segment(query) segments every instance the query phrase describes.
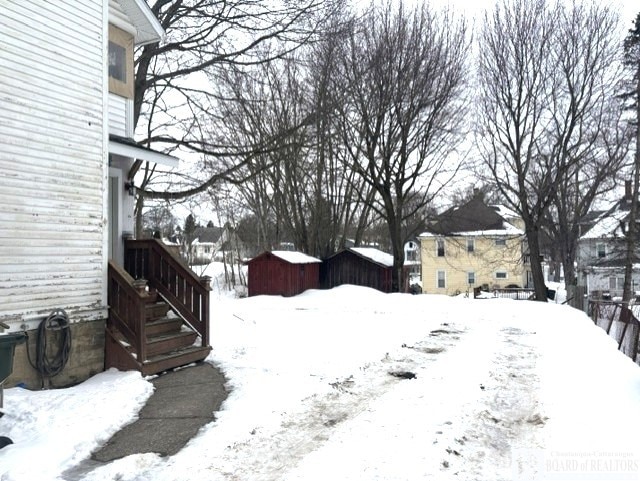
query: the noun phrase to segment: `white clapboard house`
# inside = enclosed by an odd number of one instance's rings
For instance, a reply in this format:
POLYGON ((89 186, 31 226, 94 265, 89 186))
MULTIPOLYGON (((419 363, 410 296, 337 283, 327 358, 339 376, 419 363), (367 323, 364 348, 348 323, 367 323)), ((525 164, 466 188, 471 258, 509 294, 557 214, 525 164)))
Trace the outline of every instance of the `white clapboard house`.
POLYGON ((25 344, 16 347, 13 372, 7 383, 69 385, 107 368, 138 369, 147 375, 204 358, 208 352, 208 284, 188 270, 157 240, 133 240, 134 175, 138 164, 148 161, 175 167, 179 163, 174 157, 142 147, 133 141, 134 47, 161 41, 165 32, 144 0, 1 0, 0 5, 0 319, 6 332, 27 331, 32 364, 28 362, 25 344), (58 366, 54 372, 41 364, 58 366))

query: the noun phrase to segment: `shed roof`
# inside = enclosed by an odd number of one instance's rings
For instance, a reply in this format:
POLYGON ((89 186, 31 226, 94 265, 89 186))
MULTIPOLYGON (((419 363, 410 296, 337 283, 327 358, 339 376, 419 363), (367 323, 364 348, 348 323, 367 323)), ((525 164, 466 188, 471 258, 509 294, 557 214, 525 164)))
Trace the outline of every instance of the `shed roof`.
POLYGON ((393 267, 393 256, 378 249, 369 247, 353 247, 348 249, 348 250, 353 252, 360 256, 376 263, 385 267, 393 267))
POLYGON ((255 260, 272 255, 290 264, 304 264, 321 263, 322 261, 314 257, 308 255, 301 252, 293 251, 266 251, 258 255, 247 261, 248 264, 255 260))
POLYGON ((272 251, 271 253, 276 256, 285 261, 292 264, 302 264, 317 263, 321 263, 321 260, 303 253, 294 251, 272 251))

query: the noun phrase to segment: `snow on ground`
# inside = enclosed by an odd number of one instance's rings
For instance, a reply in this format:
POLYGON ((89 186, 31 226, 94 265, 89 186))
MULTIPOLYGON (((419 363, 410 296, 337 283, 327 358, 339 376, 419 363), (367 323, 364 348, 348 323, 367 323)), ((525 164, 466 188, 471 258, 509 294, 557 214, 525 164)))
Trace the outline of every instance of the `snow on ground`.
MULTIPOLYGON (((233 390, 214 422, 208 425, 178 454, 164 459, 152 454, 133 455, 98 468, 86 475, 84 480, 246 480, 401 480, 640 479, 640 368, 616 350, 616 344, 583 314, 567 306, 501 299, 478 300, 429 295, 384 294, 367 288, 344 286, 327 291, 309 291, 293 298, 262 296, 245 299, 219 298, 212 306, 212 354, 209 360, 223 369, 233 390)), ((10 435, 16 443, 0 451, 0 481, 58 480, 134 415, 149 394, 151 385, 137 374, 109 371, 71 389, 33 393, 17 388, 5 390, 5 417, 0 420, 0 434, 10 435)))

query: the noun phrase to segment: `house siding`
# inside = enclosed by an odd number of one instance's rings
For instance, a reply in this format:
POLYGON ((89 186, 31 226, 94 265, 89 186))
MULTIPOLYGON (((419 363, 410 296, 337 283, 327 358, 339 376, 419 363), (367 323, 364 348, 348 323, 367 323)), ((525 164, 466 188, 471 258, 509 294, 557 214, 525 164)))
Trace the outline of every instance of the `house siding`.
POLYGON ((524 275, 524 267, 522 263, 522 242, 520 237, 506 238, 506 245, 501 247, 495 245, 495 237, 486 237, 474 236, 475 243, 473 253, 467 252, 467 237, 463 236, 457 237, 443 237, 445 244, 445 257, 437 257, 436 241, 439 237, 421 237, 421 249, 423 292, 450 295, 469 291, 486 283, 490 288, 497 287, 502 288, 512 284, 523 286, 525 282, 524 275), (438 271, 445 271, 446 284, 444 288, 437 288, 438 271), (468 285, 468 272, 473 272, 475 276, 475 284, 468 285), (494 276, 496 272, 507 272, 507 279, 498 279, 494 276))
POLYGON ((0 160, 0 318, 30 328, 56 308, 66 309, 71 321, 103 319, 106 315, 104 267, 105 223, 104 208, 106 149, 103 125, 105 105, 104 37, 106 24, 104 3, 100 0, 35 0, 31 1, 5 0, 2 6, 2 26, 0 33, 0 160))
POLYGON ((133 133, 130 127, 127 114, 128 106, 128 102, 126 98, 110 93, 109 96, 108 115, 109 121, 109 134, 111 134, 123 137, 133 137, 133 133))

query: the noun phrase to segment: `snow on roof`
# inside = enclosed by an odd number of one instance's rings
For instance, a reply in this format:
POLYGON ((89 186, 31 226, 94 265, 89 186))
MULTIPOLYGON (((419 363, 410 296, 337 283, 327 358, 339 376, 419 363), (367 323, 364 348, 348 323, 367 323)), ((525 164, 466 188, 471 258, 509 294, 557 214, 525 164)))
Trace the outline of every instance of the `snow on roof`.
POLYGON ((364 257, 384 266, 389 267, 393 267, 393 256, 389 254, 374 248, 366 247, 353 247, 349 249, 364 257))
POLYGON ((603 214, 598 218, 592 228, 587 231, 580 239, 593 239, 617 237, 623 236, 621 229, 621 222, 624 221, 629 214, 629 211, 623 210, 615 210, 603 214))
MULTIPOLYGON (((507 222, 503 222, 503 229, 480 230, 474 231, 463 231, 446 234, 446 236, 458 236, 477 237, 488 236, 486 237, 495 236, 519 236, 524 234, 523 230, 518 228, 507 222)), ((444 235, 430 232, 424 232, 418 236, 421 237, 441 237, 444 235)))
POLYGON ((490 206, 495 209, 500 216, 506 219, 513 218, 520 218, 520 216, 513 210, 508 207, 501 204, 494 204, 490 206))
POLYGON ((271 251, 272 254, 289 263, 296 264, 321 263, 321 260, 303 253, 294 251, 271 251))

